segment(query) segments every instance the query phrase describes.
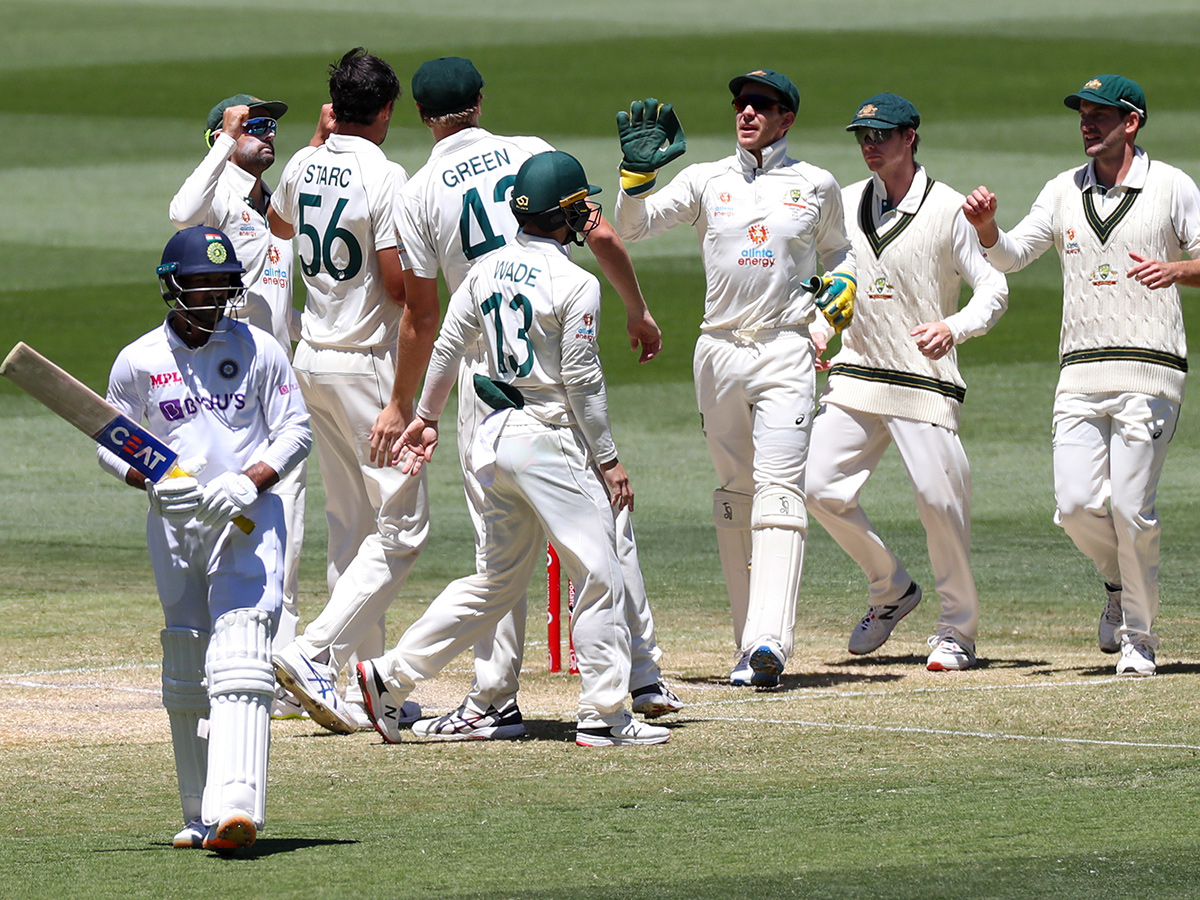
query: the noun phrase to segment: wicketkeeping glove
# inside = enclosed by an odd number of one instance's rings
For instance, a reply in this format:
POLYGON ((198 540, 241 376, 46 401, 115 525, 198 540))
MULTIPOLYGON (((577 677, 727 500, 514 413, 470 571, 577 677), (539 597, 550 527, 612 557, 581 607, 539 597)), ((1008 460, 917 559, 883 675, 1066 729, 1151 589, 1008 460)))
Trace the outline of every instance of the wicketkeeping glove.
POLYGON ((838 334, 851 323, 856 292, 856 279, 848 273, 836 271, 819 277, 820 285, 814 292, 814 302, 838 334))
POLYGON ((656 99, 650 97, 644 101, 633 101, 629 111, 619 111, 616 116, 623 157, 620 168, 622 189, 631 196, 647 193, 653 189, 657 171, 683 154, 686 149, 686 138, 672 105, 661 103, 656 99))
POLYGON ((145 488, 152 509, 162 517, 173 520, 187 520, 193 517, 201 501, 202 491, 196 479, 190 476, 166 478, 157 483, 147 481, 145 488))
POLYGON ((258 496, 258 488, 250 478, 243 473, 233 472, 225 472, 204 486, 200 503, 195 512, 196 519, 205 524, 212 526, 222 525, 242 513, 258 496))

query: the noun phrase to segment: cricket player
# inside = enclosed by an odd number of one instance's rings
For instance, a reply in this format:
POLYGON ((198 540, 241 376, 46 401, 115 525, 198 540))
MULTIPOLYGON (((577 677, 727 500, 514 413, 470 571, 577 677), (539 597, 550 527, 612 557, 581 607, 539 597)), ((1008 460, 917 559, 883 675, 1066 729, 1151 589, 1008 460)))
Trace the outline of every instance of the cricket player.
POLYGON ((436 333, 439 311, 436 299, 428 310, 406 302, 394 223, 394 199, 408 174, 382 152, 400 86, 392 67, 357 47, 331 67, 332 131, 322 145, 303 148, 288 161, 267 213, 273 233, 284 240, 296 236, 307 294, 294 366, 313 420, 326 496, 330 598, 323 611, 296 640, 274 656, 277 677, 320 725, 342 734, 370 727, 354 684, 344 701, 335 692, 338 673, 362 644, 364 654, 377 656, 384 648, 383 618, 428 538, 428 503, 424 473, 409 475, 385 464, 386 452, 403 431, 412 413, 393 402, 394 386, 419 379, 429 354, 411 351, 436 333))
MULTIPOLYGON (((275 161, 274 140, 278 121, 288 110, 287 104, 241 93, 220 101, 207 115, 205 138, 210 150, 172 198, 168 216, 177 230, 202 223, 228 234, 241 264, 247 267, 245 303, 234 315, 272 334, 291 360, 293 339, 299 337, 299 314, 292 304, 292 244, 272 236, 265 216, 272 193, 261 176, 275 161)), ((298 622, 298 577, 300 552, 303 545, 307 463, 305 459, 272 489, 283 500, 287 530, 284 600, 273 648, 278 651, 294 639, 298 622)), ((273 718, 297 717, 304 711, 280 688, 272 712, 273 718)))
MULTIPOLYGON (((471 60, 447 56, 422 63, 412 78, 412 93, 423 123, 430 128, 436 142, 429 161, 402 187, 397 215, 407 296, 437 299, 437 271, 441 270, 451 293, 458 288, 471 268, 488 253, 513 241, 519 226, 508 205, 513 181, 521 164, 532 155, 554 149, 537 137, 494 135, 480 127, 483 79, 471 60)), ((458 709, 444 716, 415 723, 413 734, 443 740, 519 737, 525 731, 517 701, 518 679, 522 662, 526 616, 525 597, 500 623, 495 636, 484 637, 476 654, 474 685, 458 709)), ((618 512, 617 532, 629 604, 633 665, 631 680, 634 711, 652 717, 682 709, 682 701, 663 684, 657 663, 661 656, 642 579, 628 509, 618 512)), ((585 238, 609 280, 621 289, 631 347, 641 346, 643 363, 658 353, 662 336, 645 303, 624 245, 602 218, 585 238)), ((483 550, 483 492, 472 476, 467 455, 477 428, 491 410, 476 397, 471 378, 481 366, 481 347, 468 349, 459 379, 458 444, 468 505, 476 532, 476 548, 483 550)), ((544 548, 534 548, 526 562, 530 575, 544 557, 544 548)))
POLYGON ((970 470, 957 430, 966 386, 957 369, 956 347, 970 337, 987 333, 1007 308, 1006 279, 987 263, 961 210, 964 196, 935 180, 915 158, 921 117, 912 102, 894 93, 880 93, 861 103, 846 130, 854 133, 871 177, 843 189, 843 206, 863 288, 857 295, 853 328, 844 331, 813 426, 812 443, 821 450, 811 457, 806 478, 808 509, 863 570, 869 581, 869 610, 850 634, 849 649, 852 654, 868 654, 886 642, 898 622, 918 605, 923 593, 859 505, 859 495, 890 444, 895 443, 913 488, 942 605, 926 666, 932 671, 963 670, 975 664, 979 608, 970 561, 970 470), (964 280, 974 289, 970 301, 959 311, 960 286, 964 280))
POLYGON ((270 708, 276 686, 271 664, 272 639, 282 604, 286 534, 282 499, 269 489, 307 456, 312 440, 306 409, 285 353, 271 334, 223 315, 241 301, 243 269, 230 239, 217 229, 202 225, 181 230, 166 244, 158 270, 162 294, 171 309, 164 324, 123 348, 112 367, 106 399, 132 419, 143 421, 178 453, 195 476, 168 478, 156 484, 102 447, 98 450, 102 468, 148 494, 147 541, 164 616, 162 692, 171 727, 184 826, 174 839, 174 847, 230 851, 253 844, 265 821, 270 708), (231 522, 243 513, 256 524, 248 535, 231 522))
POLYGON ((604 380, 597 349, 601 289, 596 278, 571 262, 564 246, 572 239, 581 243, 599 215, 586 199, 600 189, 588 183, 582 167, 571 155, 551 150, 529 157, 515 175, 511 208, 522 227, 517 237, 478 262, 452 296, 432 358, 417 414, 401 439, 407 467, 418 472, 437 446, 438 422, 465 355, 478 341, 485 345, 483 364, 471 379, 476 392, 494 411, 477 429, 467 460, 483 493, 484 545, 480 546, 477 573, 450 584, 385 657, 359 663, 358 676, 377 731, 391 744, 401 740, 395 713, 419 680, 432 677, 508 615, 528 589, 528 560, 548 533, 577 589, 572 629, 582 682, 575 743, 585 747, 664 743, 671 732, 633 719, 623 706, 630 676, 630 634, 623 608, 622 568, 616 554, 613 507, 633 506, 633 490, 610 433, 604 380))
POLYGON ((1156 673, 1155 652, 1160 640, 1153 627, 1159 604, 1158 578, 1160 527, 1155 505, 1158 482, 1178 419, 1187 368, 1187 348, 1177 280, 1200 272, 1200 194, 1194 181, 1178 169, 1151 158, 1135 141, 1148 116, 1145 94, 1136 82, 1116 74, 1097 75, 1063 101, 1078 113, 1087 165, 1063 172, 1045 185, 1027 216, 1006 234, 995 225, 996 196, 982 186, 969 194, 963 207, 991 264, 1003 272, 1018 272, 1053 245, 1059 253, 1063 274, 1063 319, 1060 340, 1060 371, 1053 411, 1053 457, 1056 521, 1097 568, 1108 596, 1097 633, 1101 651, 1120 654, 1117 675, 1150 676, 1156 673))
POLYGON ((651 195, 658 169, 684 152, 682 131, 672 108, 655 100, 639 101, 617 116, 623 156, 615 219, 617 231, 625 241, 643 240, 682 223, 696 228, 707 282, 704 314, 694 356, 695 387, 705 436, 720 486, 714 494, 714 520, 739 652, 730 684, 775 687, 793 648, 793 631, 807 529, 803 487, 815 393, 814 345, 808 329, 819 306, 839 330, 850 321, 856 284, 854 252, 844 230, 840 189, 831 173, 788 156, 787 132, 795 122, 800 93, 790 79, 776 71, 760 69, 733 78, 729 83, 735 109, 736 153, 719 161, 688 166, 660 192, 651 195), (826 272, 816 299, 805 286, 818 271, 818 261, 826 272))

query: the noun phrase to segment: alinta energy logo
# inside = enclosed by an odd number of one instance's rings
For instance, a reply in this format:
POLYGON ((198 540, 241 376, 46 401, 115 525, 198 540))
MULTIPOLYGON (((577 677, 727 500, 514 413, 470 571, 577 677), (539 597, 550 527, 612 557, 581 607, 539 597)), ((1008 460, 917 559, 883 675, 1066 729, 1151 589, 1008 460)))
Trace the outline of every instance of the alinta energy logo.
POLYGON ((1081 252, 1080 247, 1076 239, 1076 232, 1074 228, 1070 227, 1064 231, 1065 242, 1063 250, 1064 254, 1078 254, 1081 252))
POLYGON ((768 239, 770 234, 769 230, 765 225, 757 224, 749 227, 747 231, 747 237, 754 246, 743 250, 740 255, 737 265, 746 266, 772 267, 775 262, 773 251, 762 247, 768 239))

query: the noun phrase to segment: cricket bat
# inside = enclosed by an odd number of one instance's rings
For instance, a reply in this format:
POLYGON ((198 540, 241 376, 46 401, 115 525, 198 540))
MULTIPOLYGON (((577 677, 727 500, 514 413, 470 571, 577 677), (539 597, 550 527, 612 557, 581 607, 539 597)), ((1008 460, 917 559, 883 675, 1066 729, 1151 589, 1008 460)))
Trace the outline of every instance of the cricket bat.
MULTIPOLYGON (((178 454, 140 424, 135 422, 67 372, 22 342, 18 342, 0 364, 0 373, 59 416, 128 463, 153 483, 165 478, 189 475, 177 465, 178 454)), ((255 523, 243 515, 232 520, 247 535, 254 529, 255 523)))

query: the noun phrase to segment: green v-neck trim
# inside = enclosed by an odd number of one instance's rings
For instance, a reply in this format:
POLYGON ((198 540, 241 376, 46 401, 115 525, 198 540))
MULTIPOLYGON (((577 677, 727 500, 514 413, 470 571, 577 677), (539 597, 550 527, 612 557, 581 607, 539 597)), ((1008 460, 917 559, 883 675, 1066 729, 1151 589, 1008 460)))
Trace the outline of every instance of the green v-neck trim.
MULTIPOLYGON (((868 180, 859 207, 859 219, 860 227, 870 244, 876 258, 880 256, 883 250, 901 235, 916 217, 916 213, 901 213, 899 221, 883 236, 879 234, 874 223, 871 206, 873 195, 873 180, 868 180)), ((927 185, 918 208, 918 213, 928 197, 935 182, 933 178, 927 178, 927 185)))
POLYGON ((1113 212, 1106 218, 1101 217, 1094 204, 1093 194, 1090 190, 1083 193, 1083 205, 1086 219, 1089 226, 1099 239, 1101 244, 1105 244, 1116 228, 1129 212, 1142 189, 1128 188, 1121 202, 1113 212))

